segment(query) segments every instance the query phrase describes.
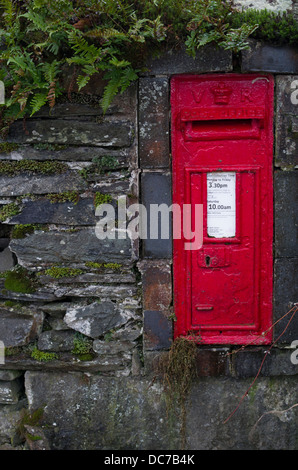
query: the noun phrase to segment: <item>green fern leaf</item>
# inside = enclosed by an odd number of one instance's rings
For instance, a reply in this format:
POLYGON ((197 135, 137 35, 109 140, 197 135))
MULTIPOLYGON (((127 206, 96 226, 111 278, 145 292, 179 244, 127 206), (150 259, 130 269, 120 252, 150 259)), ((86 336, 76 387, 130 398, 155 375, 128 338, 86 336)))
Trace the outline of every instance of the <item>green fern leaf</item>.
POLYGON ((30 100, 31 113, 30 117, 32 116, 38 111, 46 104, 47 100, 47 93, 38 93, 30 100))

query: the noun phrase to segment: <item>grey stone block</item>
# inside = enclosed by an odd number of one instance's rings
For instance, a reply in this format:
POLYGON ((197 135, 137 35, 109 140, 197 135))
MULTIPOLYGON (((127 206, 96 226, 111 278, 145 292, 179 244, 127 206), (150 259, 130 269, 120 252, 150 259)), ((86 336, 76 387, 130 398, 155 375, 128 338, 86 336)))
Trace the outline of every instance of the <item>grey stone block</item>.
POLYGON ((17 175, 13 177, 0 175, 0 196, 18 196, 26 194, 36 194, 61 193, 70 190, 84 190, 87 186, 81 176, 76 171, 68 171, 63 174, 50 176, 38 175, 28 175, 30 174, 17 175))
POLYGON ((139 156, 141 168, 159 168, 168 167, 170 162, 169 155, 170 151, 169 146, 169 90, 168 79, 162 78, 139 78, 139 156))
POLYGON ((121 314, 119 307, 115 306, 115 303, 110 300, 99 302, 95 302, 89 305, 79 306, 73 306, 68 309, 64 318, 64 322, 71 328, 85 335, 93 338, 97 338, 103 335, 112 329, 123 325, 127 322, 127 318, 121 314))
POLYGON ((288 349, 280 349, 273 347, 269 352, 269 346, 266 348, 248 348, 233 355, 232 360, 234 375, 241 378, 249 377, 264 376, 271 377, 297 375, 298 373, 298 366, 291 363, 291 356, 292 350, 288 349))
POLYGON ((12 381, 0 381, 0 405, 8 405, 15 404, 18 402, 22 392, 23 386, 23 381, 20 379, 16 379, 12 381))
POLYGON ((293 74, 298 72, 298 52, 294 47, 286 46, 273 46, 269 44, 265 44, 254 40, 250 40, 250 50, 242 50, 242 55, 241 72, 260 72, 283 73, 288 74, 293 73, 293 74))
POLYGON ((91 145, 108 148, 123 147, 128 147, 132 144, 133 127, 131 123, 119 121, 120 122, 112 121, 113 122, 104 121, 100 123, 80 120, 56 120, 54 119, 40 120, 33 119, 26 122, 26 133, 24 132, 23 123, 17 120, 11 127, 7 139, 8 142, 34 144, 47 143, 63 145, 91 145))
POLYGON ((193 384, 187 401, 186 434, 186 448, 194 450, 291 450, 297 449, 297 407, 291 407, 298 402, 298 376, 289 377, 259 378, 251 389, 252 379, 246 379, 208 378, 204 380, 200 378, 193 384), (249 391, 245 399, 241 399, 247 390, 249 391))
POLYGON ((293 313, 286 315, 294 306, 294 305, 298 300, 298 287, 297 283, 298 265, 298 258, 283 258, 275 260, 274 269, 274 322, 278 321, 274 328, 274 339, 279 338, 278 343, 287 343, 289 344, 298 339, 298 311, 294 316, 289 325, 288 324, 293 313), (281 318, 285 316, 282 320, 281 318))
POLYGON ((296 103, 298 90, 298 75, 276 76, 276 119, 275 142, 275 165, 280 167, 293 168, 298 167, 298 104, 296 103))
POLYGON ((94 209, 93 199, 79 199, 77 203, 70 202, 58 203, 51 203, 50 200, 44 199, 26 202, 20 214, 11 218, 9 223, 18 224, 49 224, 72 225, 80 226, 81 225, 96 225, 95 208, 94 209))
POLYGON ((0 381, 10 381, 14 380, 19 377, 23 375, 24 372, 20 370, 12 370, 6 369, 8 370, 0 370, 0 381))
MULTIPOLYGON (((20 159, 45 161, 46 160, 54 160, 72 162, 80 162, 91 161, 96 158, 97 159, 107 155, 107 150, 105 147, 83 146, 62 145, 61 148, 57 145, 53 150, 49 144, 49 149, 38 148, 38 145, 23 144, 19 148, 8 153, 0 153, 0 160, 22 160, 20 159)), ((115 157, 125 169, 128 165, 130 160, 133 156, 133 150, 130 146, 129 148, 113 149, 109 149, 108 153, 110 157, 115 157)))
POLYGON ((143 240, 143 256, 151 258, 169 258, 172 254, 172 221, 171 212, 168 210, 172 204, 171 183, 171 175, 163 173, 157 173, 149 172, 147 173, 143 173, 141 179, 141 187, 142 203, 146 207, 147 213, 147 238, 143 240), (154 210, 159 208, 163 203, 165 211, 165 215, 163 218, 160 212, 156 218, 154 210))
POLYGON ((27 371, 25 377, 25 383, 30 409, 36 409, 47 403, 43 418, 43 423, 51 425, 43 427, 49 436, 51 449, 79 450, 104 449, 124 450, 177 449, 179 445, 179 425, 176 420, 168 420, 165 408, 165 403, 162 386, 156 384, 152 385, 151 379, 127 377, 118 378, 93 375, 87 377, 80 373, 69 373, 54 372, 50 374, 39 372, 27 371), (54 433, 52 423, 56 423, 54 433))
POLYGON ((146 64, 147 71, 146 74, 156 75, 160 74, 167 75, 189 73, 224 72, 232 71, 232 55, 231 51, 226 51, 218 47, 212 45, 208 45, 199 49, 195 58, 194 58, 187 54, 184 47, 178 50, 170 49, 161 53, 159 57, 149 59, 146 64))
POLYGON ((9 270, 13 268, 15 264, 14 260, 13 255, 9 248, 7 247, 1 252, 0 253, 0 272, 3 272, 9 270))
POLYGON ((172 327, 172 321, 168 319, 165 313, 160 311, 152 311, 144 310, 144 346, 146 350, 152 350, 169 349, 172 343, 172 338, 173 334, 172 327))
POLYGON ((38 349, 44 351, 53 351, 57 352, 64 351, 71 351, 75 347, 73 342, 75 333, 72 331, 62 331, 48 330, 50 331, 45 331, 40 334, 38 338, 38 349))
POLYGON ((275 210, 275 251, 276 257, 298 257, 298 213, 297 209, 298 201, 298 172, 294 171, 276 171, 274 177, 275 210))
POLYGON ((11 241, 10 248, 16 255, 20 263, 24 266, 29 267, 40 266, 52 264, 71 264, 84 263, 88 261, 97 262, 106 262, 130 258, 131 256, 131 242, 128 236, 125 240, 111 239, 99 240, 96 236, 94 228, 92 229, 86 229, 71 233, 55 231, 43 232, 39 231, 23 239, 15 239, 11 241))
POLYGON ((27 308, 17 309, 19 311, 9 310, 0 306, 0 340, 4 342, 5 347, 16 347, 24 345, 35 339, 41 330, 43 321, 43 314, 40 312, 35 312, 31 309, 27 308))

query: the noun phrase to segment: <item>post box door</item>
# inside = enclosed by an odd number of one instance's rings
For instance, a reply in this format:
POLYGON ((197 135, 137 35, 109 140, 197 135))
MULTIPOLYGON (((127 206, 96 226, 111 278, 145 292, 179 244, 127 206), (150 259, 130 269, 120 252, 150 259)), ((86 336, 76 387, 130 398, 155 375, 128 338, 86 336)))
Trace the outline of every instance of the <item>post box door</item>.
POLYGON ((172 79, 171 97, 172 111, 173 202, 182 208, 189 203, 193 209, 196 204, 203 204, 203 243, 199 249, 185 250, 185 239, 179 238, 173 240, 174 296, 176 318, 175 335, 195 335, 198 341, 208 344, 266 344, 272 340, 271 328, 272 302, 272 250, 273 216, 272 149, 273 81, 270 75, 219 75, 177 76, 172 79))

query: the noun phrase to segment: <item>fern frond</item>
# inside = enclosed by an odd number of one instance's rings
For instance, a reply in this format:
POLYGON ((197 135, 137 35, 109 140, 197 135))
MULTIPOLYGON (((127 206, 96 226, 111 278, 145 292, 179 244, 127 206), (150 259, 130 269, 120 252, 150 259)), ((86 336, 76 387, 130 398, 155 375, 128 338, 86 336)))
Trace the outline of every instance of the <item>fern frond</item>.
POLYGON ((34 95, 30 102, 31 112, 30 118, 32 116, 38 111, 46 104, 47 100, 47 93, 38 93, 34 95))
POLYGON ((12 0, 0 0, 0 6, 4 11, 4 13, 3 14, 5 18, 5 21, 11 28, 13 23, 15 15, 15 9, 12 0))
POLYGON ((77 83, 79 91, 86 86, 90 79, 90 76, 88 75, 79 75, 77 79, 77 83))
POLYGON ((54 60, 50 63, 45 63, 41 65, 41 66, 45 79, 48 83, 52 83, 56 78, 57 75, 59 71, 59 62, 56 60, 54 60))
POLYGON ((117 93, 121 85, 121 72, 119 69, 118 73, 114 73, 111 77, 110 73, 106 74, 104 78, 110 78, 110 79, 106 87, 105 87, 101 103, 101 107, 102 107, 104 113, 106 112, 110 105, 113 99, 117 93))

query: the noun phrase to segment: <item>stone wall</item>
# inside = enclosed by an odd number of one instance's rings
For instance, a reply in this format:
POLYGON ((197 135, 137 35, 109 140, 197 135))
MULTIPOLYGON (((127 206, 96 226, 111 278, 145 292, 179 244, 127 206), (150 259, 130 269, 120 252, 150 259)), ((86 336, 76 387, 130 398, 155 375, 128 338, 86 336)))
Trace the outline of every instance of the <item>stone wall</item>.
MULTIPOLYGON (((274 153, 275 237, 274 321, 281 319, 297 301, 295 277, 297 270, 297 104, 291 100, 293 81, 298 80, 297 52, 287 47, 280 48, 252 42, 250 51, 243 52, 240 62, 229 52, 206 46, 194 61, 182 51, 167 51, 160 57, 149 61, 137 84, 116 99, 104 117, 98 104, 103 88, 102 79, 93 80, 83 95, 76 93, 60 99, 51 113, 45 108, 31 119, 13 124, 0 154, 0 338, 6 346, 5 362, 0 368, 0 447, 5 448, 34 448, 39 441, 30 439, 35 430, 42 437, 39 448, 64 449, 105 449, 152 450, 179 449, 184 438, 188 449, 297 449, 298 394, 297 389, 298 366, 291 361, 291 342, 298 339, 298 316, 294 317, 290 325, 267 355, 268 347, 247 347, 235 355, 229 345, 217 347, 198 346, 196 361, 197 377, 193 382, 185 402, 186 422, 182 423, 178 403, 172 403, 170 410, 162 376, 155 366, 167 353, 173 341, 172 240, 97 239, 95 231, 96 223, 95 207, 97 202, 111 202, 117 211, 119 196, 125 195, 129 204, 140 201, 145 205, 171 203, 171 128, 169 94, 171 77, 177 73, 268 72, 275 77, 275 149, 274 153), (225 422, 248 389, 248 393, 235 415, 225 422), (42 409, 38 421, 33 415, 42 409), (258 373, 258 380, 249 388, 258 373), (264 367, 258 372, 265 356, 264 367)), ((273 337, 277 340, 287 325, 288 317, 276 323, 273 337)))

